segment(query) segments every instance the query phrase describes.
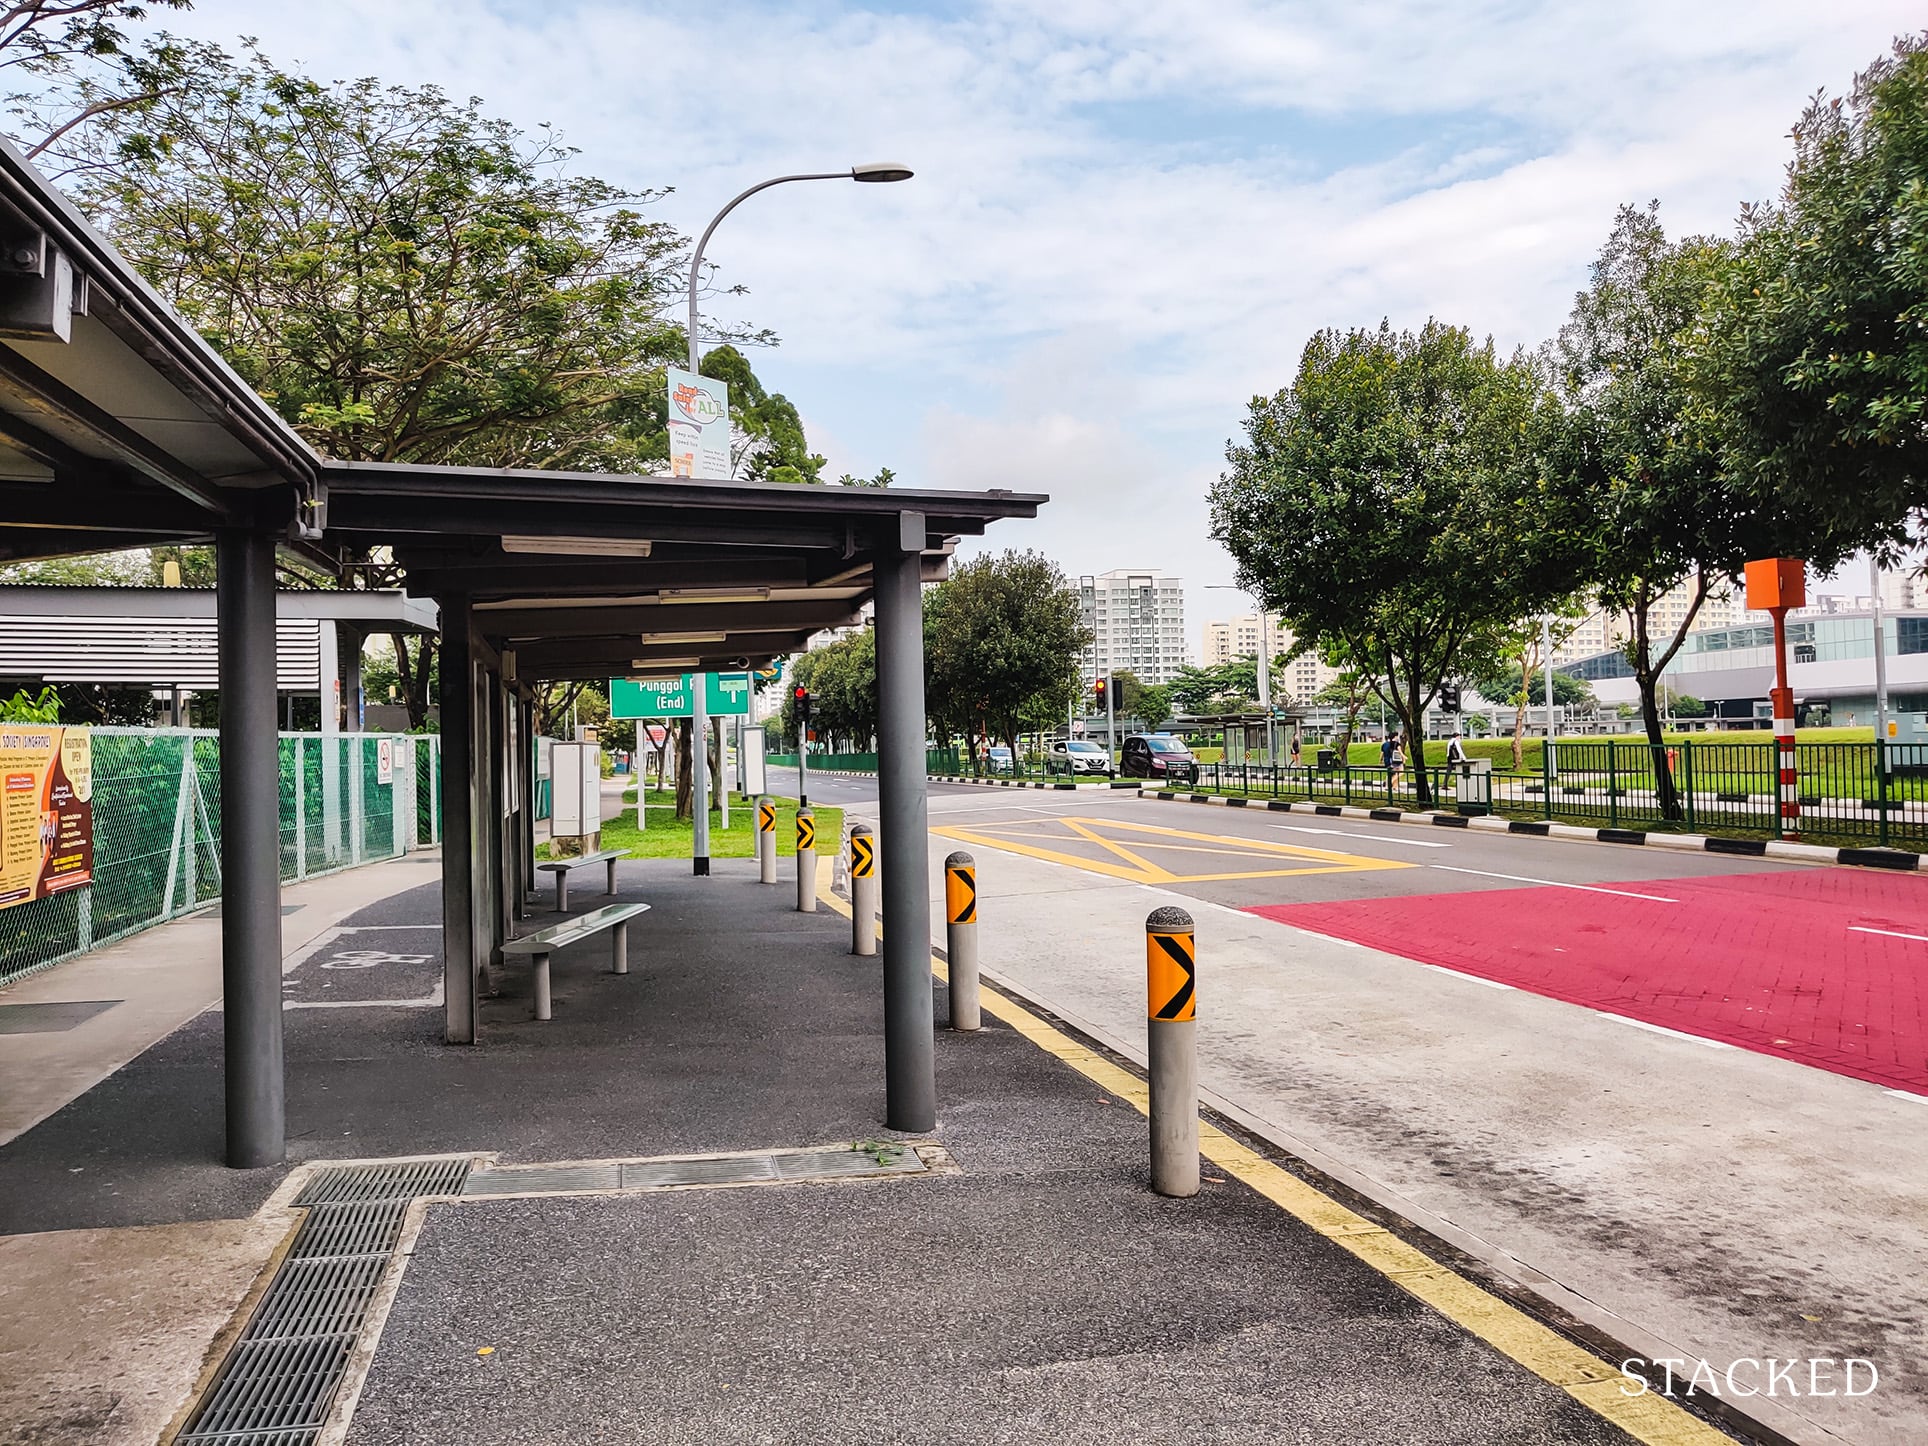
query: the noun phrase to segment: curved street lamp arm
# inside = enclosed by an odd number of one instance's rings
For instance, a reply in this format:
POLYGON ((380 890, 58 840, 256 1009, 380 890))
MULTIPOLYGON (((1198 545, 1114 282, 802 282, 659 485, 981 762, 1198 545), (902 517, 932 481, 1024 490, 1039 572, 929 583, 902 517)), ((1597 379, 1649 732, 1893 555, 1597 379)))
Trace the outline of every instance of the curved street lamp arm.
POLYGON ((847 170, 833 173, 814 173, 787 175, 768 179, 746 189, 724 206, 712 219, 702 233, 693 255, 690 270, 688 298, 688 328, 689 370, 695 374, 699 367, 698 312, 698 290, 702 258, 708 242, 716 227, 740 203, 760 191, 787 182, 827 179, 849 180, 853 174, 847 170))

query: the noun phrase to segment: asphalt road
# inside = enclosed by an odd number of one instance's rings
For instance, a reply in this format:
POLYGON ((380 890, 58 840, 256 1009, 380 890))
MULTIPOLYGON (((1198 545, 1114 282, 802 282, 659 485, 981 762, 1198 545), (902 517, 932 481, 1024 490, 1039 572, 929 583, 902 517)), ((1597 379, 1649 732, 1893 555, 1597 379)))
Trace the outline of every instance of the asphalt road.
MULTIPOLYGON (((1803 1063, 1779 1028, 1795 1025, 1852 1044, 1854 1025, 1902 1054, 1922 1013, 1915 951, 1928 951, 1928 928, 1928 881, 1845 869, 1165 802, 1104 791, 1044 792, 933 785, 931 863, 962 846, 978 858, 983 962, 1064 1016, 1133 1051, 1143 1045, 1143 918, 1156 905, 1182 902, 1198 919, 1200 1049, 1203 1084, 1329 1169, 1451 1232, 1522 1279, 1660 1353, 1726 1365, 1745 1358, 1869 1357, 1883 1373, 1874 1395, 1748 1403, 1799 1436, 1900 1443, 1928 1440, 1928 1385, 1914 1373, 1928 1340, 1919 1282, 1928 1272, 1928 1098, 1914 1088, 1852 1077, 1850 1051, 1811 1049, 1803 1063), (1736 976, 1735 959, 1810 961, 1821 933, 1833 952, 1816 978, 1797 968, 1736 976), (1556 984, 1619 979, 1618 993, 1584 1000, 1556 984), (1560 959, 1570 946, 1592 951, 1572 967, 1560 959)), ((860 816, 875 793, 872 780, 821 777, 812 786, 860 816)))

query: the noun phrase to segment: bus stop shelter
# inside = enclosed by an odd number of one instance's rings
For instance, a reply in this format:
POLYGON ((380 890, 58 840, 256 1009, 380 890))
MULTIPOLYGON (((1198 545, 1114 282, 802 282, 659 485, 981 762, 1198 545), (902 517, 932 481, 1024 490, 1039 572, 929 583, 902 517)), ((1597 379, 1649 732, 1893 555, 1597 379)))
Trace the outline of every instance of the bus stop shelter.
POLYGON ((284 1158, 275 572, 278 551, 346 577, 375 548, 405 566, 409 591, 440 606, 445 1037, 451 1044, 477 1044, 477 980, 511 934, 533 850, 529 747, 533 689, 544 681, 758 666, 874 605, 878 649, 887 1123, 902 1130, 935 1124, 927 874, 921 584, 942 577, 954 542, 1006 517, 1032 517, 1046 498, 1005 492, 882 490, 331 461, 317 456, 15 151, 0 148, 0 562, 211 539, 216 549, 223 878, 222 932, 227 1162, 241 1168, 284 1158))

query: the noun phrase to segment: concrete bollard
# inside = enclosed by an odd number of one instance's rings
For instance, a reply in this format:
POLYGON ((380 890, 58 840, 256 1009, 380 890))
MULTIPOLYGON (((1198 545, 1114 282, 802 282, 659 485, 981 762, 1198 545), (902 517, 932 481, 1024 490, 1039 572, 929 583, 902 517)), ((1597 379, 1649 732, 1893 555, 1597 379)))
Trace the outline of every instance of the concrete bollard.
POLYGON ((797 911, 817 912, 816 857, 815 843, 816 835, 813 811, 806 807, 797 809, 796 818, 797 911))
POLYGON ((876 871, 876 844, 873 832, 866 824, 855 824, 850 833, 849 881, 852 910, 852 954, 860 956, 874 956, 877 951, 876 919, 878 907, 879 880, 876 871))
POLYGON ((1193 920, 1185 910, 1168 906, 1152 911, 1147 920, 1148 1016, 1148 1056, 1150 1083, 1150 1152, 1152 1189, 1160 1195, 1183 1198, 1198 1194, 1200 1170, 1195 1005, 1195 949, 1193 920))
POLYGON ((756 842, 760 882, 764 884, 777 884, 777 851, 775 837, 777 811, 773 800, 767 796, 760 796, 757 801, 757 837, 756 842))
POLYGON ((945 892, 947 927, 948 985, 950 1028, 960 1031, 977 1031, 981 1026, 975 868, 973 856, 960 850, 949 855, 945 862, 945 892))

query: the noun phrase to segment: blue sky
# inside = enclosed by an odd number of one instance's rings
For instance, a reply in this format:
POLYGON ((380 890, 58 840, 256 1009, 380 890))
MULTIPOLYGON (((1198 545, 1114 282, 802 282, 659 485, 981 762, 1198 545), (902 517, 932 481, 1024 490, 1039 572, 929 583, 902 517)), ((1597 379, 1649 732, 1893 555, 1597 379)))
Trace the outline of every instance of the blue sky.
MULTIPOLYGON (((795 400, 833 473, 893 467, 904 485, 1008 487, 1054 494, 1039 522, 996 528, 992 544, 1040 547, 1073 575, 1118 566, 1164 566, 1197 586, 1231 581, 1231 561, 1207 536, 1202 498, 1251 397, 1284 386, 1316 328, 1444 319, 1493 335, 1503 347, 1536 343, 1557 328, 1618 203, 1657 197, 1672 230, 1728 232, 1741 202, 1773 193, 1787 156, 1786 132, 1812 90, 1839 90, 1899 32, 1922 23, 1918 0, 1709 0, 1295 4, 1113 0, 885 6, 486 0, 202 0, 168 29, 230 43, 243 33, 321 76, 439 84, 525 126, 552 121, 581 152, 580 169, 634 187, 674 186, 658 212, 691 233, 742 187, 770 175, 896 158, 919 171, 907 185, 791 185, 751 199, 720 228, 709 252, 722 282, 750 288, 718 313, 776 329, 784 344, 755 360, 762 377, 795 400)), ((1233 595, 1191 592, 1190 623, 1236 610, 1233 595)))

